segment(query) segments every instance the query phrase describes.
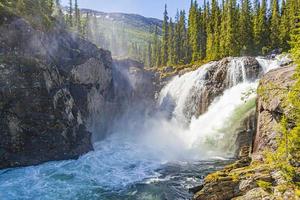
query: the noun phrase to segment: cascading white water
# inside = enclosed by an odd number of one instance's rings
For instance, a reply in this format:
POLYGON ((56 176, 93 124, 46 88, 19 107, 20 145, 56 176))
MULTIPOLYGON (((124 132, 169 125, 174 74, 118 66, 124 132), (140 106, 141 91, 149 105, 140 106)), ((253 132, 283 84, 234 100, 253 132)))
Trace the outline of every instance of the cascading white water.
POLYGON ((228 70, 227 79, 231 87, 237 85, 238 83, 247 81, 246 71, 244 62, 244 58, 235 58, 230 61, 230 66, 228 70))
MULTIPOLYGON (((235 58, 230 61, 227 75, 228 87, 223 94, 215 98, 205 113, 199 116, 188 116, 185 112, 196 113, 197 105, 201 100, 201 94, 205 88, 205 79, 216 62, 212 62, 203 66, 197 70, 181 76, 176 76, 162 89, 157 103, 162 110, 168 112, 169 116, 159 113, 152 115, 137 115, 133 107, 134 116, 129 114, 123 117, 112 130, 112 134, 104 140, 95 144, 95 151, 89 153, 76 160, 46 163, 39 166, 0 171, 0 199, 14 200, 19 199, 44 199, 48 200, 61 199, 101 199, 105 200, 118 199, 182 199, 188 197, 187 187, 194 186, 201 182, 196 176, 201 177, 208 168, 215 169, 215 162, 206 164, 206 161, 199 161, 218 156, 226 156, 231 155, 220 147, 227 140, 232 140, 232 129, 234 122, 239 120, 245 113, 255 105, 253 99, 255 93, 251 94, 246 100, 241 98, 250 90, 257 87, 257 81, 247 80, 246 69, 242 58, 235 58)), ((278 62, 273 65, 258 57, 258 60, 265 72, 278 66, 278 62)))
POLYGON ((257 57, 256 59, 259 63, 262 68, 264 73, 266 73, 270 71, 271 70, 278 68, 280 66, 288 64, 292 62, 292 61, 289 54, 285 54, 287 55, 278 55, 273 59, 266 59, 263 57, 257 57))
POLYGON ((169 83, 161 90, 158 101, 159 106, 164 110, 171 114, 173 118, 173 120, 177 120, 178 123, 183 123, 187 122, 185 110, 186 112, 187 108, 189 113, 195 113, 197 108, 196 103, 192 104, 187 103, 190 99, 194 97, 193 102, 200 102, 196 99, 199 99, 201 95, 202 90, 204 89, 204 85, 205 77, 209 68, 213 66, 217 62, 211 62, 201 67, 195 71, 190 72, 185 74, 181 76, 175 76, 170 83, 169 83), (193 92, 194 96, 191 96, 193 92))
MULTIPOLYGON (((227 74, 227 80, 229 88, 224 91, 223 95, 217 97, 209 107, 207 112, 198 117, 192 116, 191 120, 186 117, 190 117, 185 114, 185 109, 190 108, 189 112, 196 110, 200 101, 196 98, 201 99, 201 92, 207 88, 204 87, 205 83, 205 79, 210 68, 216 64, 216 62, 212 62, 201 67, 197 70, 183 75, 174 77, 162 90, 159 97, 159 104, 162 109, 172 113, 170 123, 174 123, 190 122, 187 128, 183 128, 183 133, 174 133, 180 135, 185 144, 187 144, 190 151, 195 151, 197 155, 201 154, 205 158, 213 156, 221 156, 232 155, 233 152, 226 152, 226 150, 217 148, 227 139, 230 138, 233 144, 235 139, 231 137, 234 131, 235 130, 231 130, 231 136, 223 131, 230 122, 232 116, 236 110, 242 107, 247 107, 251 101, 252 102, 256 95, 255 91, 258 85, 258 78, 247 77, 245 63, 247 58, 241 57, 243 58, 233 58, 228 65, 227 74), (249 91, 250 93, 247 98, 243 98, 249 91), (194 102, 189 100, 190 96, 194 98, 194 102)), ((256 58, 262 68, 263 73, 279 67, 282 61, 278 58, 274 60, 270 59, 256 58)), ((252 104, 252 108, 254 108, 256 104, 252 104)), ((246 110, 241 115, 246 114, 246 110)))

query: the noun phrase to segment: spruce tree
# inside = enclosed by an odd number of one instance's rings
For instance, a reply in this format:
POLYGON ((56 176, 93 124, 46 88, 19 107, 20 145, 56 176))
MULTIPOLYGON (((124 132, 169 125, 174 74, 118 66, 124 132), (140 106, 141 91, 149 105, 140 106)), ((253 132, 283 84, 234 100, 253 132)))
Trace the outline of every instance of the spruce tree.
POLYGON ((238 9, 236 4, 236 0, 229 0, 228 6, 227 26, 229 28, 227 28, 225 44, 227 50, 226 51, 227 55, 233 56, 237 56, 239 54, 238 43, 238 22, 238 9))
POLYGON ((161 58, 162 56, 161 61, 162 62, 161 64, 165 66, 167 64, 168 60, 168 36, 169 38, 168 23, 169 19, 167 9, 167 5, 165 4, 164 18, 162 28, 163 35, 162 42, 162 51, 161 58))
POLYGON ((259 51, 257 52, 260 53, 264 53, 262 49, 266 49, 269 45, 270 38, 268 21, 267 14, 267 0, 262 0, 262 3, 259 12, 258 27, 257 40, 258 40, 257 44, 256 44, 259 51))
POLYGON ((174 35, 174 25, 171 17, 170 20, 168 30, 169 30, 168 47, 168 60, 167 64, 170 65, 176 64, 175 63, 174 61, 175 57, 175 52, 174 35))
POLYGON ((239 31, 238 29, 239 35, 239 47, 241 51, 241 55, 250 54, 252 54, 251 53, 253 49, 253 38, 252 27, 251 6, 250 0, 242 0, 239 22, 239 31))
POLYGON ((201 40, 200 42, 201 37, 201 33, 200 32, 202 28, 201 25, 201 20, 200 16, 201 14, 201 10, 198 9, 198 6, 197 1, 191 3, 191 6, 189 14, 188 30, 189 44, 191 48, 192 57, 192 61, 196 61, 202 58, 201 45, 201 40))
POLYGON ((280 16, 279 9, 278 0, 272 0, 271 11, 270 29, 270 40, 271 48, 274 49, 279 48, 280 46, 280 33, 279 29, 280 25, 280 16))
POLYGON ((179 24, 180 16, 178 9, 175 17, 174 35, 174 64, 178 64, 180 59, 180 47, 181 39, 180 28, 179 24))
POLYGON ((73 27, 73 4, 72 0, 69 0, 69 11, 68 22, 70 27, 73 27))
POLYGON ((153 34, 153 40, 152 57, 152 65, 160 66, 160 53, 159 53, 160 51, 160 47, 159 42, 160 44, 158 33, 158 28, 159 27, 155 26, 155 30, 153 34))
POLYGON ((77 29, 80 33, 80 26, 81 28, 80 19, 80 11, 78 6, 78 2, 79 1, 75 0, 75 9, 74 7, 75 11, 75 24, 77 28, 77 29))
MULTIPOLYGON (((208 60, 212 60, 214 59, 213 56, 213 52, 214 38, 214 34, 213 30, 214 26, 212 18, 213 20, 213 16, 210 12, 208 15, 209 22, 208 20, 207 27, 207 31, 206 29, 207 34, 206 51, 206 55, 208 60)), ((210 11, 213 12, 213 11, 214 10, 210 11)))
POLYGON ((282 0, 281 11, 280 28, 280 47, 284 50, 282 51, 287 51, 289 49, 289 45, 288 42, 290 39, 290 31, 288 15, 285 0, 282 0))
POLYGON ((227 15, 228 5, 227 1, 225 4, 224 0, 222 2, 222 11, 221 15, 220 34, 220 48, 219 53, 220 51, 220 56, 223 57, 228 56, 228 53, 226 51, 226 35, 228 26, 227 22, 228 24, 227 15))

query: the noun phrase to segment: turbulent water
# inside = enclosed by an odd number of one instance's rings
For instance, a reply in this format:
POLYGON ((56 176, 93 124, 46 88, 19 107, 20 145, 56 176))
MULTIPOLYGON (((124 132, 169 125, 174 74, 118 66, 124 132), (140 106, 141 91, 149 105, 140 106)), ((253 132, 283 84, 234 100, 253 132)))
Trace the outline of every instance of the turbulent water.
MULTIPOLYGON (((38 166, 4 170, 0 171, 0 199, 10 200, 21 199, 44 199, 48 200, 65 199, 110 199, 136 199, 140 200, 167 199, 189 199, 192 194, 188 193, 188 189, 201 183, 204 175, 223 166, 229 162, 234 149, 222 144, 232 144, 234 140, 231 127, 233 123, 255 105, 254 98, 256 93, 252 93, 246 98, 242 98, 247 92, 257 88, 258 82, 247 80, 242 59, 237 58, 232 61, 229 71, 230 88, 228 89, 209 106, 208 111, 199 117, 191 116, 185 112, 194 113, 197 105, 190 105, 190 97, 200 93, 203 88, 203 83, 207 70, 215 63, 210 63, 194 71, 181 76, 174 77, 161 91, 157 104, 160 112, 150 115, 127 115, 119 121, 118 125, 113 128, 110 136, 94 145, 95 151, 89 153, 76 160, 53 162, 46 163, 38 166)), ((277 61, 268 61, 258 57, 259 62, 264 72, 279 66, 277 61)))

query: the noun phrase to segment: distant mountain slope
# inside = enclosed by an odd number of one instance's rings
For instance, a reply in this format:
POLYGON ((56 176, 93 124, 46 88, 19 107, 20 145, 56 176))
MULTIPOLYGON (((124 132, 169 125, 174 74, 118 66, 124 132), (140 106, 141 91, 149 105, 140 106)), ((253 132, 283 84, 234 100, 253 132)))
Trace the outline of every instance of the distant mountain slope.
POLYGON ((156 26, 159 34, 161 34, 162 25, 162 21, 158 19, 152 18, 147 18, 140 15, 135 14, 115 13, 108 13, 87 9, 81 9, 81 15, 88 20, 87 25, 87 38, 100 47, 107 49, 111 51, 113 56, 120 58, 128 57, 136 59, 141 59, 147 50, 148 42, 151 42, 156 26))
POLYGON ((159 27, 160 32, 161 30, 162 24, 162 20, 161 20, 154 18, 148 18, 137 14, 117 13, 108 13, 87 9, 81 9, 81 13, 83 14, 90 13, 95 15, 99 18, 109 21, 112 23, 122 23, 132 27, 132 28, 141 29, 139 30, 149 31, 149 27, 155 27, 155 26, 159 27))

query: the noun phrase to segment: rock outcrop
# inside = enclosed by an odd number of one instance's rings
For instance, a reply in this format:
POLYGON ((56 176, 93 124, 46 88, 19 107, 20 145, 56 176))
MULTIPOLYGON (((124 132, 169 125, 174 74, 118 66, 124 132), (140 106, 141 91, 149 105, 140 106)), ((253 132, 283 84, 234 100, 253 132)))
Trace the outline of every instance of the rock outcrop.
POLYGON ((286 97, 288 89, 293 85, 294 81, 292 77, 296 69, 292 66, 287 66, 277 69, 273 70, 265 75, 260 81, 259 92, 259 96, 257 106, 257 116, 258 114, 257 129, 253 144, 253 159, 258 160, 263 159, 263 152, 268 149, 268 150, 275 151, 277 147, 276 142, 276 137, 278 136, 279 124, 283 113, 286 112, 286 105, 282 104, 282 100, 286 97))
MULTIPOLYGON (((35 29, 25 20, 12 14, 7 16, 1 14, 0 39, 0 145, 0 168, 33 165, 48 161, 75 158, 82 154, 92 150, 91 133, 87 130, 92 128, 92 122, 96 124, 108 124, 105 120, 110 120, 113 112, 109 109, 114 97, 112 75, 112 59, 109 52, 98 48, 94 45, 79 37, 68 33, 65 28, 58 24, 46 32, 35 29), (97 114, 97 122, 92 118, 97 114)), ((104 133, 106 127, 97 127, 97 133, 104 133)))

